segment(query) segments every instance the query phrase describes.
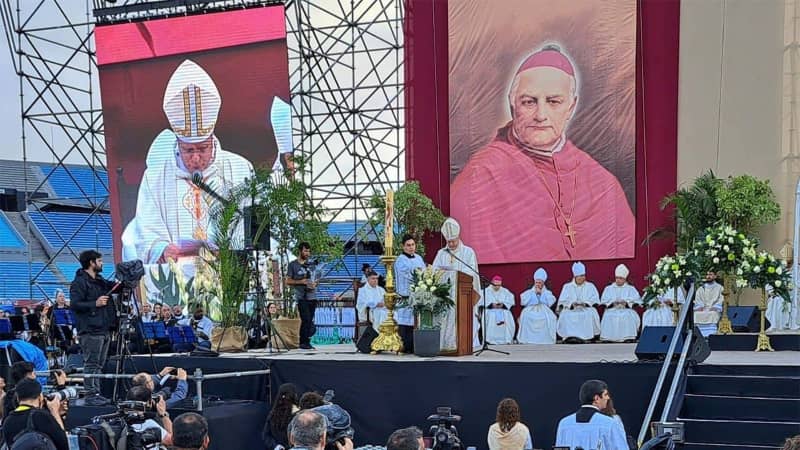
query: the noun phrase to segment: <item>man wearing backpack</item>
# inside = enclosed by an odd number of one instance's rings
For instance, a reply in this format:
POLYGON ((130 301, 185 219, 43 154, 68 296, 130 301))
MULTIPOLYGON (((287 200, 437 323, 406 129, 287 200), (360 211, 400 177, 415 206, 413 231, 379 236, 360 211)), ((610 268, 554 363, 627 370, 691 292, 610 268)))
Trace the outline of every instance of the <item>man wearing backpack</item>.
POLYGON ((58 398, 46 401, 42 394, 42 388, 38 381, 25 378, 16 385, 16 394, 20 405, 7 416, 2 428, 6 446, 12 450, 69 450, 68 441, 62 420, 59 414, 60 402, 58 398), (46 405, 47 410, 42 409, 46 405))

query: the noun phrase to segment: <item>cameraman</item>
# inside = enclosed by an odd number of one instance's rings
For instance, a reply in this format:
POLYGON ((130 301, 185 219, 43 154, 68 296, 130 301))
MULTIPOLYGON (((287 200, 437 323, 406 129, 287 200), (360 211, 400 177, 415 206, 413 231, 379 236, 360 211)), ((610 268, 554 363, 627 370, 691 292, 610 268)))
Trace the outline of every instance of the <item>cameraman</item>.
MULTIPOLYGON (((163 397, 159 396, 157 401, 153 399, 153 395, 151 390, 145 386, 134 386, 128 391, 127 400, 142 402, 146 404, 150 410, 155 409, 157 417, 161 420, 161 424, 151 418, 147 418, 144 422, 132 425, 133 432, 141 432, 153 428, 159 429, 161 438, 160 443, 164 445, 172 445, 172 423, 166 409, 166 404, 163 397)), ((147 448, 158 448, 155 446, 147 448)))
MULTIPOLYGON (((116 312, 113 302, 109 302, 109 296, 114 288, 114 283, 103 278, 100 274, 103 269, 103 261, 102 256, 98 251, 88 250, 79 254, 81 269, 78 269, 70 288, 71 308, 75 314, 80 345, 85 359, 84 374, 101 374, 106 361, 111 340, 110 331, 116 327, 116 312)), ((85 402, 87 406, 100 406, 111 402, 100 395, 100 378, 88 377, 85 383, 87 394, 85 402)))
POLYGON ((16 394, 19 404, 17 408, 9 414, 3 425, 3 431, 6 447, 11 448, 15 440, 24 435, 23 431, 28 427, 28 419, 32 414, 32 424, 35 431, 48 437, 58 450, 69 450, 69 445, 60 414, 61 403, 57 397, 51 400, 45 401, 40 384, 36 380, 25 378, 16 385, 16 394), (49 413, 42 410, 45 404, 49 413))
POLYGON ((165 400, 167 408, 171 408, 186 398, 188 392, 187 373, 184 369, 166 366, 156 375, 151 375, 145 372, 138 373, 133 377, 132 382, 134 386, 145 386, 157 395, 162 395, 165 400), (168 388, 162 387, 163 385, 173 372, 174 372, 177 382, 174 392, 168 388), (160 389, 156 390, 157 385, 160 389))

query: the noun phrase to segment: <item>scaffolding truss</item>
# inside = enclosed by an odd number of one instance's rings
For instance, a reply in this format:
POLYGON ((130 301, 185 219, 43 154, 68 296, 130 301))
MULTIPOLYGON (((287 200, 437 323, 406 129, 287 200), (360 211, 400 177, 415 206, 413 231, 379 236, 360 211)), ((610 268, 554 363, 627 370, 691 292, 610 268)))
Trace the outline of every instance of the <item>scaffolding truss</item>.
MULTIPOLYGON (((353 221, 353 232, 349 240, 359 241, 367 233, 365 220, 372 214, 368 199, 404 182, 403 25, 403 0, 290 0, 285 2, 295 149, 306 159, 311 199, 324 208, 330 221, 353 221)), ((103 223, 90 217, 108 209, 108 199, 97 194, 109 190, 100 172, 107 170, 93 37, 94 25, 162 18, 284 3, 279 0, 127 0, 121 1, 85 0, 84 5, 56 0, 0 0, 0 6, 5 34, 19 80, 22 132, 21 158, 27 164, 32 150, 44 148, 80 189, 80 197, 39 199, 55 169, 48 172, 37 186, 25 194, 28 206, 38 210, 40 203, 82 205, 91 213, 75 233, 59 236, 64 244, 47 255, 45 268, 71 255, 77 259, 78 250, 69 245, 78 234, 100 231, 88 225, 103 223), (76 161, 95 169, 91 186, 79 183, 67 161, 76 161)), ((50 295, 40 280, 44 271, 30 272, 31 294, 50 295)), ((30 247, 34 227, 28 220, 27 241, 30 247)), ((358 244, 351 251, 357 254, 358 244)))

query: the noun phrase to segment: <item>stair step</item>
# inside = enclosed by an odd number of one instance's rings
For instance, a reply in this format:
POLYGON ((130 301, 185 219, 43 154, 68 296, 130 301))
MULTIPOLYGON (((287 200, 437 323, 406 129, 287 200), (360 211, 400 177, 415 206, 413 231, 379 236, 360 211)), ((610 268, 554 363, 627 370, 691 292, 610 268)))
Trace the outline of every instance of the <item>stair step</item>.
POLYGON ((712 420, 680 418, 678 420, 685 423, 685 439, 689 442, 719 444, 774 446, 778 447, 782 446, 786 438, 800 434, 800 422, 772 422, 721 420, 712 420))
POLYGON ((800 377, 791 377, 781 376, 777 377, 744 375, 699 375, 693 374, 688 376, 687 392, 694 394, 738 396, 800 399, 800 377))
POLYGON ((753 445, 742 445, 695 443, 686 442, 675 447, 681 450, 781 450, 782 447, 753 445))
POLYGON ((748 397, 708 395, 685 394, 681 416, 696 419, 710 419, 777 422, 800 422, 800 399, 770 398, 746 396, 748 397))
POLYGON ((692 374, 705 375, 730 375, 753 376, 776 377, 800 377, 800 366, 777 366, 755 365, 715 365, 699 364, 692 369, 692 374))

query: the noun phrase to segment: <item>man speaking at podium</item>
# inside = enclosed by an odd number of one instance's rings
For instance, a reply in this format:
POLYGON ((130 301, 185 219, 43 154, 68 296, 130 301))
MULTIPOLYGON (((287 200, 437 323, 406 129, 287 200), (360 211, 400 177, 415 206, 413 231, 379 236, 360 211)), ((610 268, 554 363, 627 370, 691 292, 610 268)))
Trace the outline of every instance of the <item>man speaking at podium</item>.
POLYGON ((209 213, 216 200, 192 181, 200 179, 223 197, 234 187, 253 174, 252 164, 241 156, 222 149, 214 132, 221 106, 220 94, 210 75, 191 60, 185 60, 173 73, 167 85, 163 101, 163 109, 171 129, 162 131, 155 139, 148 154, 146 168, 139 188, 135 218, 127 226, 122 236, 124 259, 141 259, 146 264, 163 263, 170 259, 177 261, 185 257, 196 257, 203 244, 213 237, 214 230, 209 229, 209 213))
MULTIPOLYGON (((478 297, 482 294, 479 276, 477 272, 478 268, 476 255, 473 249, 465 245, 460 238, 460 225, 454 218, 447 218, 444 223, 441 230, 442 234, 446 241, 446 246, 438 251, 433 263, 434 268, 445 271, 451 283, 451 297, 455 302, 457 293, 457 273, 462 272, 472 276, 473 287, 478 297)), ((441 317, 436 319, 440 324, 440 346, 442 351, 453 351, 457 349, 456 339, 457 335, 456 322, 457 316, 455 308, 450 308, 441 317)), ((473 316, 473 334, 475 331, 477 319, 473 316)), ((476 334, 473 338, 473 346, 475 346, 476 334)))

